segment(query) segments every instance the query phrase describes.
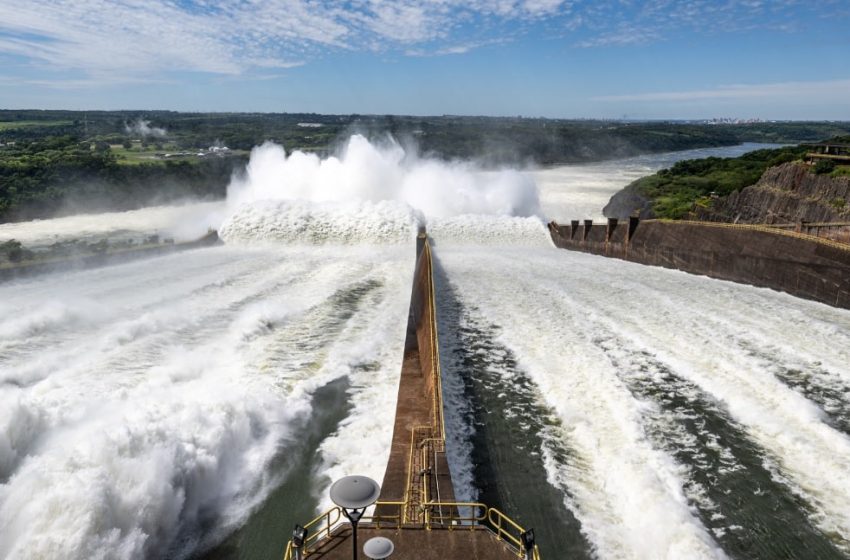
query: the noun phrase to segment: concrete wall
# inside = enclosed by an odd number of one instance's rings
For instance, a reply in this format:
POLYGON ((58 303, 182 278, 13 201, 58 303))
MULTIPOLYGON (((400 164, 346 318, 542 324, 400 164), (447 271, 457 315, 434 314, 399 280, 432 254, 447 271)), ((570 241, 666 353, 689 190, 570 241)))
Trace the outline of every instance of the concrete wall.
MULTIPOLYGON (((420 507, 421 503, 435 501, 454 502, 454 491, 445 451, 440 372, 433 284, 431 251, 423 232, 417 243, 417 256, 411 295, 404 355, 399 385, 390 455, 382 486, 381 501, 407 500, 406 510, 408 522, 424 522, 427 515, 420 507)), ((377 509, 380 515, 392 515, 398 510, 391 506, 382 506, 377 509)))
POLYGON ((432 259, 429 244, 420 238, 418 243, 417 258, 412 291, 409 323, 408 327, 409 335, 411 330, 415 333, 416 346, 419 352, 420 368, 426 380, 426 385, 429 396, 433 396, 438 375, 438 359, 437 349, 435 344, 436 338, 435 326, 431 319, 435 317, 434 301, 432 296, 433 282, 432 259))
POLYGON ((549 227, 555 245, 562 248, 618 258, 643 264, 673 268, 692 273, 778 290, 838 307, 850 308, 850 246, 784 231, 752 226, 699 222, 640 220, 631 218, 625 221, 609 220, 603 223, 573 221, 568 226, 552 222, 549 227))

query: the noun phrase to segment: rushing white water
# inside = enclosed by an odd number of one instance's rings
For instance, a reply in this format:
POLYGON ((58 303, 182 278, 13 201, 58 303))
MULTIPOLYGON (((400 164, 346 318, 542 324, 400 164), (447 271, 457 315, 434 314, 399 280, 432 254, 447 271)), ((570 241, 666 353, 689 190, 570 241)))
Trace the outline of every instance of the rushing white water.
POLYGON ((334 202, 314 203, 302 201, 272 200, 262 200, 241 205, 221 226, 219 234, 228 244, 245 243, 267 243, 284 244, 309 242, 315 244, 337 243, 356 244, 373 242, 386 243, 410 243, 423 219, 411 208, 403 204, 384 201, 380 202, 338 203, 334 202))
POLYGON ((136 558, 181 555, 218 540, 244 518, 286 474, 272 471, 269 465, 292 445, 301 424, 309 419, 311 391, 333 379, 350 376, 352 415, 323 446, 327 475, 355 471, 381 479, 386 461, 392 427, 369 414, 374 408, 391 408, 395 397, 412 272, 412 245, 376 249, 367 247, 218 248, 193 251, 111 267, 0 286, 0 554, 2 558, 136 558), (365 433, 374 446, 351 447, 365 433))
POLYGON ((245 176, 236 180, 229 188, 228 199, 233 204, 239 205, 266 200, 278 200, 349 203, 392 201, 404 203, 431 217, 447 217, 465 214, 484 214, 530 216, 539 214, 539 201, 533 177, 515 170, 485 171, 468 162, 447 162, 419 157, 414 151, 407 151, 391 137, 383 143, 374 143, 359 135, 352 135, 339 155, 321 159, 315 155, 297 151, 287 155, 282 147, 269 142, 254 149, 245 176))
POLYGON ((194 202, 181 205, 152 207, 123 212, 111 212, 95 214, 81 214, 59 218, 0 224, 0 242, 15 238, 30 249, 46 246, 58 241, 78 240, 94 242, 107 238, 113 241, 126 240, 138 241, 148 235, 157 234, 164 238, 169 237, 178 241, 187 241, 199 238, 211 227, 216 228, 225 217, 226 209, 223 202, 194 202))
POLYGON ((557 412, 564 428, 560 437, 576 458, 564 463, 548 460, 550 482, 564 487, 566 503, 582 524, 582 528, 602 558, 705 558, 725 555, 692 509, 701 496, 689 494, 689 465, 679 464, 650 438, 648 423, 656 405, 633 394, 628 376, 641 375, 641 363, 647 356, 715 400, 745 429, 748 437, 769 454, 763 460, 781 482, 807 504, 810 521, 847 552, 850 539, 850 438, 829 423, 824 411, 775 376, 780 368, 803 368, 815 376, 850 383, 850 313, 775 292, 553 248, 541 242, 537 248, 504 246, 498 250, 438 242, 437 257, 460 304, 498 330, 498 343, 514 354, 519 367, 534 380, 547 404, 557 412))

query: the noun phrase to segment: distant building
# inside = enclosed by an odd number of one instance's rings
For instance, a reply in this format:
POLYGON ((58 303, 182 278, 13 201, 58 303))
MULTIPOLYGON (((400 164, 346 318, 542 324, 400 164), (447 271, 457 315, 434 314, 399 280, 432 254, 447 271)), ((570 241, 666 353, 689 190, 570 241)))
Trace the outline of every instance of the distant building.
POLYGON ((323 126, 323 124, 321 123, 309 122, 301 122, 297 123, 298 128, 299 127, 306 128, 318 128, 323 126))

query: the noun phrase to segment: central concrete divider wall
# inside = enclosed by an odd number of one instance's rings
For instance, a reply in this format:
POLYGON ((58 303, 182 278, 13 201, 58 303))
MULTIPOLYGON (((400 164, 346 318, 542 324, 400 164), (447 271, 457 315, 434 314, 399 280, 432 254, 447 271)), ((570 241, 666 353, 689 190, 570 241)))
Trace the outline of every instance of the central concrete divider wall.
MULTIPOLYGON (((401 373, 390 456, 383 482, 380 500, 384 502, 405 502, 404 522, 421 524, 429 513, 422 505, 431 502, 454 502, 454 490, 445 454, 445 441, 437 326, 431 249, 423 232, 417 240, 417 257, 412 289, 403 362, 401 373)), ((398 507, 379 506, 376 514, 390 517, 398 507)))
POLYGON ((850 308, 850 245, 768 227, 707 222, 670 221, 654 220, 640 221, 635 217, 623 222, 610 218, 606 223, 596 224, 589 220, 571 222, 569 226, 551 222, 548 227, 556 247, 612 257, 644 264, 677 269, 692 273, 783 291, 793 295, 822 302, 837 307, 850 308))

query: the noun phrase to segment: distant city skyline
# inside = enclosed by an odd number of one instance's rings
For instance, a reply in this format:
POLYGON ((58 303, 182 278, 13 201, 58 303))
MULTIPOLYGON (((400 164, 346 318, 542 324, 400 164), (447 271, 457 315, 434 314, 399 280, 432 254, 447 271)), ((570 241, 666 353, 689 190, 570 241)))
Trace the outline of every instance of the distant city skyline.
POLYGON ((12 2, 0 0, 0 109, 100 109, 434 115, 448 114, 569 118, 696 120, 718 118, 777 120, 850 120, 850 2, 843 0, 802 1, 606 0, 591 2, 552 0, 327 1, 275 0, 221 4, 198 0, 12 2))

